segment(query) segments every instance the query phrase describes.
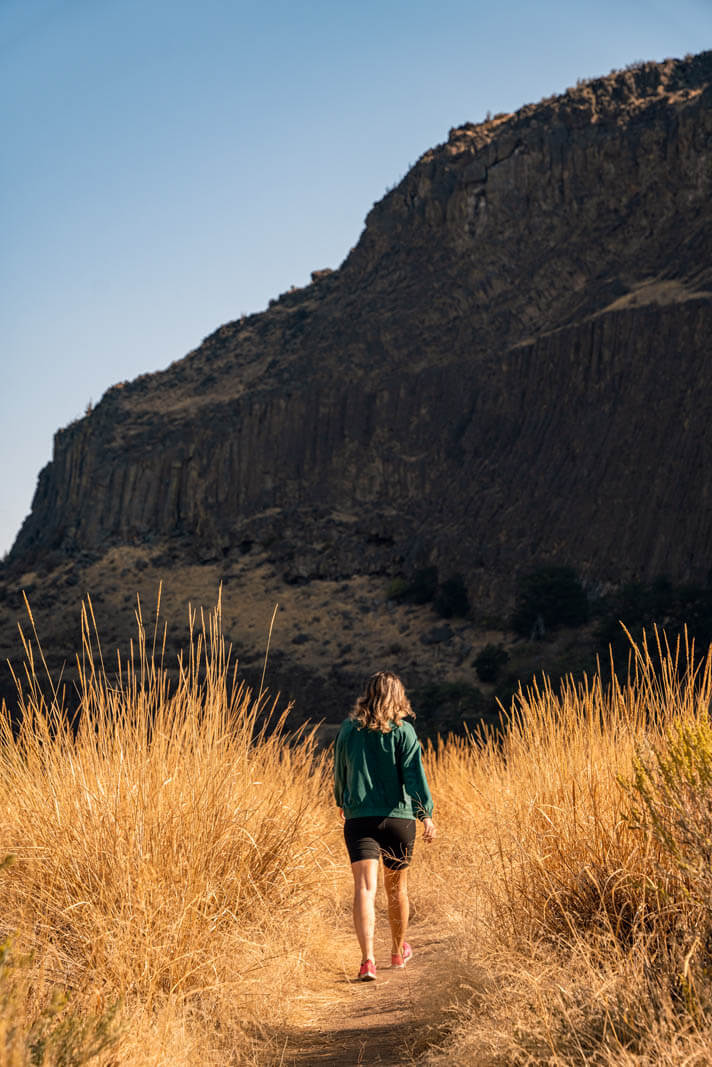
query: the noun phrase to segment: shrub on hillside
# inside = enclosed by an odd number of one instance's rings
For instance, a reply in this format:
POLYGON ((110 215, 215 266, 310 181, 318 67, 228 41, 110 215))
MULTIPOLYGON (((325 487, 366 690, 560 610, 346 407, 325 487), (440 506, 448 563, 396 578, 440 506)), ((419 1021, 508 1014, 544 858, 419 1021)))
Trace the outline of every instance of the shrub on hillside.
POLYGON ((439 587, 435 595, 435 608, 440 616, 446 618, 467 616, 470 611, 470 603, 464 581, 461 575, 457 574, 443 582, 439 587))
POLYGON ((529 637, 539 631, 542 636, 544 632, 564 626, 576 627, 585 623, 589 616, 589 607, 586 592, 572 567, 548 565, 529 572, 520 577, 517 584, 515 609, 511 621, 512 628, 522 636, 529 637))
POLYGON ((478 688, 465 681, 456 682, 437 682, 429 683, 413 693, 413 704, 422 725, 419 732, 433 736, 453 730, 461 730, 466 723, 478 720, 490 712, 490 702, 478 688))
POLYGON ((503 666, 509 660, 509 655, 502 645, 488 643, 480 652, 473 662, 479 680, 484 683, 492 683, 497 681, 503 666))
POLYGON ((698 648, 706 648, 712 641, 712 588, 708 585, 687 584, 675 588, 666 577, 658 577, 650 583, 630 582, 622 586, 608 599, 605 610, 601 611, 596 633, 597 642, 604 649, 611 645, 615 659, 620 663, 625 663, 629 650, 629 640, 620 623, 638 640, 643 629, 650 630, 655 626, 665 629, 669 639, 673 640, 686 629, 698 648))
POLYGON ((438 587, 438 573, 436 567, 425 567, 415 571, 410 582, 401 577, 396 577, 389 583, 386 593, 387 598, 399 601, 421 605, 432 601, 438 587))
POLYGON ((437 587, 438 576, 437 567, 426 567, 415 571, 408 593, 407 597, 413 604, 423 604, 431 602, 435 595, 437 587))
POLYGON ((439 585, 437 567, 431 566, 417 569, 409 582, 402 575, 392 579, 386 589, 386 598, 403 603, 423 605, 434 601, 434 608, 442 618, 466 617, 471 610, 466 587, 462 576, 457 573, 439 585))
POLYGON ((386 599, 400 601, 404 599, 409 587, 408 582, 402 577, 394 577, 389 583, 386 589, 386 599))

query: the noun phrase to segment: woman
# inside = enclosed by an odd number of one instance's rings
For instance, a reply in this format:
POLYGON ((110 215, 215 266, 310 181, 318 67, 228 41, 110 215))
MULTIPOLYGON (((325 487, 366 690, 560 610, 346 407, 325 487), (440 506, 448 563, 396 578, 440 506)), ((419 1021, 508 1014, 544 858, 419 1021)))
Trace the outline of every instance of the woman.
POLYGON ((341 726, 335 748, 335 798, 344 820, 344 835, 351 862, 354 884, 353 919, 362 957, 358 979, 369 982, 376 978, 374 950, 375 908, 379 857, 383 857, 385 886, 392 939, 391 967, 403 968, 413 953, 405 938, 409 915, 406 872, 412 856, 417 818, 423 823, 425 841, 430 843, 437 834, 432 818, 433 802, 422 765, 420 745, 413 727, 404 719, 414 715, 400 679, 390 672, 378 672, 372 676, 350 715, 341 726))

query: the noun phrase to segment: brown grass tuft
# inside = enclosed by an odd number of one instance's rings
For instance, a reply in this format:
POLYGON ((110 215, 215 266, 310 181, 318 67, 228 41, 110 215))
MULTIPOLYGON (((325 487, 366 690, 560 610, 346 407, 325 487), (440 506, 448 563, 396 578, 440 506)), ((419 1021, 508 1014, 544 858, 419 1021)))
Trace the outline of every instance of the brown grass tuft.
MULTIPOLYGON (((288 736, 285 716, 240 686, 220 633, 219 613, 191 620, 192 639, 175 685, 169 685, 157 627, 148 638, 139 610, 136 650, 112 674, 104 669, 89 603, 84 615, 79 720, 71 722, 55 687, 42 677, 43 658, 28 639, 27 670, 20 688, 21 723, 15 731, 5 708, 0 726, 0 861, 0 959, 0 1067, 122 1065, 279 1063, 289 1048, 321 1048, 315 1022, 326 1011, 358 1038, 358 1004, 334 960, 334 945, 347 943, 348 871, 331 792, 330 765, 309 735, 288 736)), ((412 874, 416 919, 443 937, 424 980, 434 999, 431 1052, 420 1042, 417 1062, 580 1065, 707 1064, 712 1060, 712 726, 712 657, 695 667, 692 648, 668 649, 662 639, 635 650, 628 682, 605 687, 598 676, 555 692, 547 682, 518 695, 502 737, 448 739, 426 753, 440 836, 432 849, 419 848, 412 874)))
MULTIPOLYGON (((20 693, 21 723, 14 733, 6 709, 0 724, 0 852, 15 859, 0 875, 0 923, 30 975, 20 1021, 29 1048, 37 1020, 60 989, 76 1015, 116 1011, 120 1063, 163 1063, 171 1045, 171 1063, 225 1063, 249 1060, 289 1010, 285 989, 303 984, 311 961, 308 932, 324 925, 334 896, 331 888, 333 820, 324 803, 326 766, 310 735, 287 739, 285 719, 239 684, 219 628, 219 608, 209 619, 191 620, 192 642, 173 690, 163 665, 156 630, 149 641, 138 610, 139 640, 127 664, 119 662, 115 678, 104 669, 89 603, 84 613, 78 722, 75 728, 52 685, 46 698, 36 668, 38 656, 27 641, 28 671, 20 693)), ((71 1010, 65 1008, 54 1021, 59 1026, 71 1010)))
POLYGON ((712 826, 712 741, 708 718, 712 684, 710 656, 696 669, 691 649, 668 649, 660 639, 653 655, 646 645, 637 650, 628 684, 604 688, 599 677, 555 691, 547 684, 518 695, 506 736, 481 745, 468 741, 449 742, 431 755, 433 788, 447 835, 444 877, 433 869, 446 920, 471 965, 472 994, 459 994, 454 1035, 441 1062, 582 1064, 705 1063, 712 1057, 711 1008, 712 949, 708 828, 712 826))

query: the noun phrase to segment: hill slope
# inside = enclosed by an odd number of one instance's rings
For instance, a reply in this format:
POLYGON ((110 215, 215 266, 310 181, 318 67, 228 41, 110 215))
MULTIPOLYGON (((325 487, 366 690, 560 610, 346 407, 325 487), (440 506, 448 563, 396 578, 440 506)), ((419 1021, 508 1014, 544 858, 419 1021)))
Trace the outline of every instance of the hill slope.
POLYGON ((712 373, 709 359, 712 309, 712 52, 683 60, 640 65, 482 124, 452 129, 447 142, 425 153, 400 183, 370 211, 362 237, 338 271, 316 272, 312 285, 283 295, 266 311, 223 326, 194 351, 162 372, 111 388, 88 416, 57 433, 53 461, 42 471, 32 508, 7 561, 7 590, 40 566, 61 575, 80 558, 95 563, 122 548, 150 555, 170 583, 195 562, 243 573, 253 559, 269 567, 276 583, 377 581, 427 565, 464 576, 472 600, 500 615, 511 596, 514 575, 534 562, 569 562, 592 584, 665 573, 675 582, 707 576, 712 524, 712 447, 707 429, 712 415, 712 373))

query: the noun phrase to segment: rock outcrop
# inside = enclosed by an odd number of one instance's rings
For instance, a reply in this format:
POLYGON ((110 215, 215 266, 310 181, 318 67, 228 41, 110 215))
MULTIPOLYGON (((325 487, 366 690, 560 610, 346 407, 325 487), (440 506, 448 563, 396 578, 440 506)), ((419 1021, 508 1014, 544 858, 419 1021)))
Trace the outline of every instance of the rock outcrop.
POLYGON ((293 581, 409 571, 428 563, 464 576, 472 597, 504 604, 517 571, 543 561, 570 562, 592 583, 665 573, 676 582, 708 575, 712 537, 712 102, 712 51, 683 61, 643 64, 477 126, 453 128, 446 143, 426 152, 402 181, 371 210, 361 238, 338 271, 314 271, 312 284, 279 297, 266 311, 226 325, 168 370, 111 388, 89 415, 56 434, 53 461, 42 471, 32 509, 10 554, 9 566, 26 567, 45 554, 101 553, 116 545, 170 542, 196 559, 224 559, 256 545, 293 581))

